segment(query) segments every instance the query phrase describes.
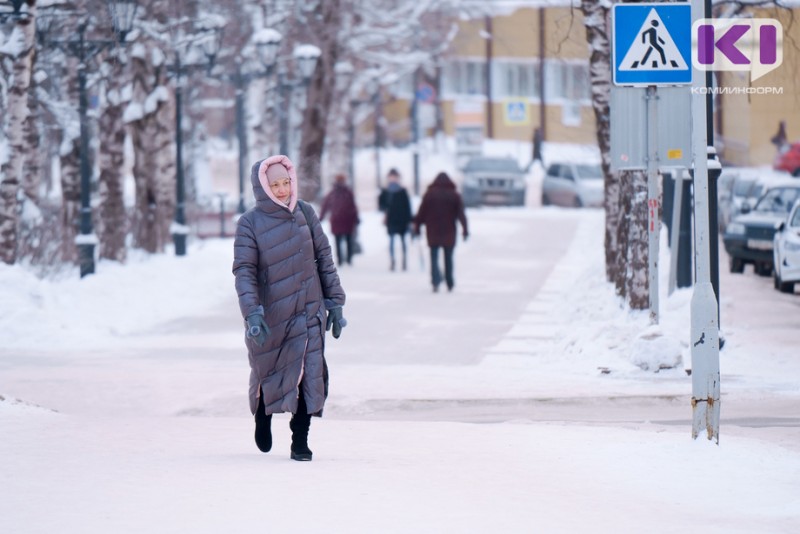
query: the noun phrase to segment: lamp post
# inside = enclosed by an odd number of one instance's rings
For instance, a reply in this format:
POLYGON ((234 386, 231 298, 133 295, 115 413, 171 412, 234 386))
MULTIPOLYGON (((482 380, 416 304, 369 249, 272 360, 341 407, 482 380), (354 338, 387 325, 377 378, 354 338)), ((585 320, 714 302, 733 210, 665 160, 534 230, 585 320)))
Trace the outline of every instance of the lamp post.
MULTIPOLYGON (((79 149, 80 155, 80 200, 79 233, 76 237, 81 278, 95 272, 94 250, 97 243, 97 238, 93 231, 90 193, 92 172, 89 160, 89 134, 87 112, 88 108, 87 81, 87 64, 90 59, 107 48, 124 43, 126 35, 132 28, 137 5, 135 0, 110 0, 108 4, 112 19, 113 28, 117 37, 116 41, 92 39, 85 38, 88 22, 86 18, 79 23, 76 38, 65 40, 51 39, 49 35, 53 15, 41 14, 37 17, 37 31, 43 44, 57 47, 78 60, 79 109, 80 141, 79 149)), ((14 2, 15 12, 18 12, 17 5, 23 2, 14 2)), ((75 13, 58 14, 64 16, 73 16, 75 13)))
POLYGON ((381 170, 380 151, 382 139, 381 132, 381 101, 380 84, 376 74, 370 81, 368 85, 368 90, 371 95, 373 107, 374 125, 374 150, 376 179, 376 187, 381 190, 381 170))
POLYGON ((20 20, 28 18, 28 13, 22 11, 22 7, 25 3, 25 0, 11 0, 9 2, 0 4, 0 7, 6 7, 10 3, 11 11, 4 10, 0 11, 0 22, 5 22, 8 20, 20 20))
MULTIPOLYGON (((380 72, 375 68, 367 70, 358 87, 358 92, 364 91, 366 99, 349 99, 349 105, 350 109, 348 125, 349 170, 355 186, 355 135, 356 131, 355 122, 357 108, 363 105, 372 107, 373 125, 373 146, 375 158, 376 184, 379 190, 381 186, 380 143, 380 72)), ((352 75, 352 72, 346 71, 346 74, 352 75)))
POLYGON ((280 149, 281 154, 288 155, 289 149, 289 114, 291 110, 291 96, 295 88, 300 87, 306 88, 310 82, 311 75, 313 74, 318 59, 321 54, 320 49, 313 45, 303 44, 296 47, 293 53, 293 57, 296 66, 300 73, 301 78, 298 80, 289 80, 284 72, 279 75, 279 94, 281 102, 279 106, 280 149))
MULTIPOLYGON (((173 64, 169 70, 175 78, 175 103, 176 107, 175 124, 176 162, 176 208, 173 222, 169 228, 173 238, 176 256, 184 256, 186 252, 186 242, 189 229, 186 224, 185 209, 185 182, 183 160, 182 111, 183 103, 183 77, 191 71, 197 68, 198 64, 186 64, 182 62, 180 49, 176 46, 173 64)), ((209 70, 213 64, 221 43, 221 27, 201 28, 201 32, 197 37, 191 38, 183 43, 187 48, 200 42, 207 60, 207 65, 199 65, 209 70)))

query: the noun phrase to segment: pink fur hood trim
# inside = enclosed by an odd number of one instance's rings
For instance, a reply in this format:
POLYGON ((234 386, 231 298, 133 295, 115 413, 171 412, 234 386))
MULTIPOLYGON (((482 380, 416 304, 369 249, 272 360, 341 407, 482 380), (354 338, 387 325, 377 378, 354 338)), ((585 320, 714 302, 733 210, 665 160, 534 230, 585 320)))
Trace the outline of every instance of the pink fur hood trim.
POLYGON ((267 196, 277 204, 293 212, 297 203, 298 194, 297 191, 297 179, 295 167, 289 158, 284 155, 275 155, 264 159, 260 164, 258 172, 258 179, 267 196), (291 191, 290 202, 288 206, 284 204, 273 195, 266 176, 267 167, 275 164, 279 164, 285 167, 289 175, 291 184, 291 191))

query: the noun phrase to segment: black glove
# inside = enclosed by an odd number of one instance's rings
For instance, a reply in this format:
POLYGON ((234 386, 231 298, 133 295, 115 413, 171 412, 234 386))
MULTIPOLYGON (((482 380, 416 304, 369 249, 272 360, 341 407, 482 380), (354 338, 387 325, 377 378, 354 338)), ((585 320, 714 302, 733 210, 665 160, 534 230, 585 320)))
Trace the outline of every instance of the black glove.
POLYGON ((270 331, 261 313, 253 313, 247 317, 246 321, 247 323, 247 337, 251 339, 259 346, 263 346, 267 338, 270 334, 270 331))
POLYGON ((463 241, 467 241, 469 236, 469 233, 467 232, 462 233, 463 241))
POLYGON ((328 311, 326 326, 326 331, 333 329, 332 330, 333 337, 338 339, 340 336, 342 328, 347 325, 347 321, 342 314, 342 307, 336 307, 329 310, 328 311))

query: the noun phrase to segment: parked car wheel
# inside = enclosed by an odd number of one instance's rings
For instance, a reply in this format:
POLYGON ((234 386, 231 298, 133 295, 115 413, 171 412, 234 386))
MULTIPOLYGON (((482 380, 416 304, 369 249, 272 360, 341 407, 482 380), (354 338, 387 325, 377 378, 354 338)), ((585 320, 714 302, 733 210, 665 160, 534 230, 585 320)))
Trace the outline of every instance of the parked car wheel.
POLYGON ((765 261, 761 262, 756 262, 754 265, 755 271, 758 275, 766 277, 771 276, 773 272, 773 268, 771 263, 765 261))
POLYGON ((731 273, 738 273, 740 274, 744 272, 745 265, 742 259, 733 257, 731 257, 729 261, 729 267, 731 273))
POLYGON ((790 294, 794 293, 794 287, 795 283, 793 282, 783 282, 779 280, 779 291, 783 293, 786 293, 790 294))
POLYGON ((774 283, 775 289, 779 290, 782 293, 786 293, 790 294, 794 293, 794 288, 795 282, 783 282, 780 277, 780 275, 776 272, 774 275, 774 283))

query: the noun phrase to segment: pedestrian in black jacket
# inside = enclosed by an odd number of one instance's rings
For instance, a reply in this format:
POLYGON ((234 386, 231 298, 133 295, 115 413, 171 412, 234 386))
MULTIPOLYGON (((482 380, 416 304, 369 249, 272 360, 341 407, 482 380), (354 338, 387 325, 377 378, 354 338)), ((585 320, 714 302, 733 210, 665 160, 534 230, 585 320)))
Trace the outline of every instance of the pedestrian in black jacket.
POLYGON ((400 173, 393 167, 388 173, 387 177, 388 185, 380 192, 378 203, 380 211, 384 212, 384 221, 389 236, 390 270, 394 271, 396 266, 394 247, 395 236, 399 238, 402 248, 402 269, 406 271, 407 265, 406 235, 409 231, 409 226, 412 219, 411 204, 407 191, 400 183, 400 173))

